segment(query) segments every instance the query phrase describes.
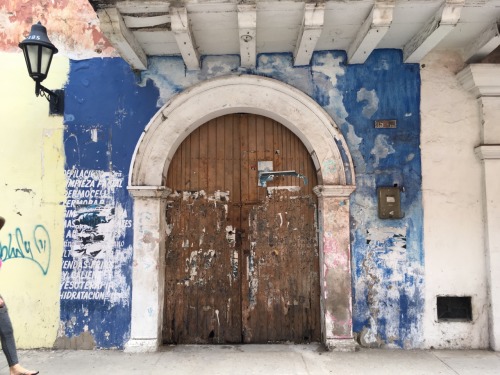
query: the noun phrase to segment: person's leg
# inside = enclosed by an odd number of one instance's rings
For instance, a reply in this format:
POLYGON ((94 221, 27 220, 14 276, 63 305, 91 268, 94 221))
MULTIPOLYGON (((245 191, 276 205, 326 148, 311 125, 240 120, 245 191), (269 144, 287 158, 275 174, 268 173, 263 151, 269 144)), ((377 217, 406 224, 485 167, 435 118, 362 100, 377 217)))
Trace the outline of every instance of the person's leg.
POLYGON ((7 306, 4 304, 0 309, 0 334, 2 349, 6 357, 9 367, 16 365, 18 361, 17 353, 11 321, 8 313, 7 306))
MULTIPOLYGON (((3 302, 0 308, 0 338, 2 346, 3 351, 7 360, 11 375, 34 375, 38 374, 38 371, 34 371, 28 370, 21 366, 18 362, 17 351, 14 338, 13 329, 6 305, 3 302)), ((1 295, 0 298, 1 301, 1 295)))

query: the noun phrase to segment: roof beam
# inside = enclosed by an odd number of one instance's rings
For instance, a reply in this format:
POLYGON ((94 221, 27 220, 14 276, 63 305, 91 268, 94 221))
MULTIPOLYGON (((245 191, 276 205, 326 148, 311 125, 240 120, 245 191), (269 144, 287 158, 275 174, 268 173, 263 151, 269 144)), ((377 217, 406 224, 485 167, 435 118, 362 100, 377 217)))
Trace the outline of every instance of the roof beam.
POLYGON ((129 14, 156 13, 168 13, 170 4, 171 3, 160 0, 152 1, 134 0, 136 1, 125 0, 127 1, 120 1, 116 2, 116 6, 119 11, 123 14, 129 14))
POLYGON ((170 15, 166 15, 140 17, 136 16, 123 16, 125 23, 128 27, 132 29, 143 28, 149 28, 156 27, 170 23, 171 19, 170 15))
POLYGON ((393 19, 394 1, 385 1, 383 2, 376 2, 367 18, 361 27, 355 39, 349 48, 347 53, 348 59, 348 64, 363 64, 380 42, 388 31, 393 19))
POLYGON ((256 5, 248 5, 237 5, 238 15, 239 40, 240 48, 240 66, 247 68, 252 68, 256 66, 256 38, 257 18, 256 5))
POLYGON ((307 3, 305 6, 304 15, 298 37, 295 50, 293 55, 294 57, 294 66, 309 65, 313 53, 318 40, 322 33, 324 22, 324 11, 325 7, 324 3, 307 3))
POLYGON ((196 48, 194 39, 189 22, 186 7, 170 7, 171 21, 171 28, 182 56, 185 64, 188 70, 200 70, 200 59, 199 54, 196 48))
POLYGON ((403 58, 405 63, 417 63, 424 57, 447 35, 454 29, 460 19, 462 9, 464 4, 464 0, 446 0, 434 17, 429 20, 425 25, 403 48, 403 58))
POLYGON ((470 44, 464 47, 464 60, 468 63, 474 63, 479 61, 487 56, 500 45, 500 33, 498 21, 492 23, 477 36, 473 40, 470 44))
POLYGON ((110 42, 118 51, 123 59, 135 70, 147 70, 147 56, 131 31, 126 26, 122 16, 116 8, 99 9, 97 13, 100 20, 100 25, 101 29, 110 42))

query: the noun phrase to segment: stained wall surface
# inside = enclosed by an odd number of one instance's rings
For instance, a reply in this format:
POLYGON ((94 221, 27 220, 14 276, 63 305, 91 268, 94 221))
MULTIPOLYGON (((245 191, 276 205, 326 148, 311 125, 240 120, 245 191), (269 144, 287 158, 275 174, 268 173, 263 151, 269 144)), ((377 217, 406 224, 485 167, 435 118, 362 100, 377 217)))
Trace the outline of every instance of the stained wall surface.
MULTIPOLYGON (((55 341, 59 325, 60 301, 59 294, 63 239, 65 190, 63 137, 64 133, 63 117, 48 117, 48 102, 43 98, 37 98, 34 93, 35 83, 28 75, 22 54, 0 52, 2 98, 0 105, 2 135, 0 137, 0 216, 6 217, 6 224, 0 233, 0 256, 4 263, 0 272, 0 292, 7 302, 14 327, 16 340, 20 348, 50 347, 55 341)), ((45 81, 46 86, 54 89, 63 87, 67 79, 70 64, 66 58, 59 57, 53 60, 50 78, 45 81)))
POLYGON ((449 53, 430 54, 421 66, 402 63, 400 50, 376 50, 363 65, 347 65, 345 53, 334 51, 315 53, 309 66, 295 68, 290 54, 260 54, 255 70, 241 70, 238 56, 203 56, 201 70, 187 73, 181 58, 151 58, 148 71, 134 74, 101 34, 96 16, 87 1, 9 1, 0 3, 0 63, 6 74, 1 75, 0 199, 0 215, 7 217, 7 224, 0 234, 0 252, 5 265, 0 273, 0 291, 9 305, 19 347, 122 348, 130 336, 131 283, 132 259, 133 202, 126 189, 133 150, 150 118, 174 95, 198 83, 214 77, 247 73, 274 78, 297 88, 317 101, 332 117, 344 135, 354 161, 357 188, 350 201, 352 246, 353 326, 358 342, 370 347, 487 347, 488 343, 481 201, 480 165, 472 150, 479 142, 479 116, 476 101, 461 88, 454 75, 464 66, 459 57, 449 53), (34 97, 34 84, 28 77, 17 44, 38 19, 51 30, 51 39, 60 48, 45 86, 66 89, 65 117, 48 117, 46 99, 34 97), (435 304, 438 295, 470 295, 473 303, 473 322, 438 323, 435 304), (399 186, 404 219, 380 220, 377 214, 377 186, 399 186), (396 120, 396 129, 375 129, 374 120, 396 120))
MULTIPOLYGON (((347 67, 345 54, 340 52, 315 53, 310 67, 293 68, 291 54, 260 55, 256 69, 246 73, 267 76, 289 84, 308 94, 327 110, 343 132, 356 166, 357 189, 351 202, 354 302, 354 329, 366 345, 373 346, 383 344, 398 347, 416 347, 422 344, 423 280, 422 215, 420 187, 419 116, 420 82, 418 65, 402 64, 400 50, 375 51, 365 65, 347 67), (376 187, 396 185, 404 189, 402 195, 403 219, 381 221, 377 216, 376 187), (375 119, 396 119, 397 129, 374 129, 375 119)), ((72 62, 67 86, 68 100, 67 104, 65 141, 67 189, 65 237, 61 291, 61 321, 65 328, 65 337, 79 337, 89 331, 97 347, 121 347, 129 336, 132 250, 131 234, 132 202, 125 188, 132 153, 142 131, 154 112, 175 94, 201 81, 222 75, 235 74, 239 64, 239 56, 204 57, 201 72, 186 72, 181 58, 155 58, 150 60, 150 68, 139 76, 135 75, 121 59, 95 59, 72 62)), ((59 345, 66 347, 72 343, 61 339, 59 345)))
POLYGON ((425 58, 421 72, 422 80, 422 130, 421 137, 423 180, 424 221, 425 275, 426 280, 424 334, 426 347, 449 348, 488 347, 488 330, 486 265, 484 247, 481 163, 473 151, 480 143, 480 114, 477 101, 471 94, 463 89, 455 75, 465 67, 460 57, 452 53, 434 53, 425 58), (470 296, 472 303, 472 322, 438 322, 436 296, 470 296))

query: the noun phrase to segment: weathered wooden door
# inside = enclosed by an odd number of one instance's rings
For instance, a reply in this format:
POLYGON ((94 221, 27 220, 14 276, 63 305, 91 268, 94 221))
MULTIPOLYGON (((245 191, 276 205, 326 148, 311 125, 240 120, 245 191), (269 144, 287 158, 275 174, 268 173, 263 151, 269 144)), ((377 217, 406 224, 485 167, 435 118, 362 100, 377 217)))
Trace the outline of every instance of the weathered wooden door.
POLYGON ((167 211, 166 276, 163 338, 165 343, 258 343, 290 341, 295 342, 320 341, 319 268, 316 222, 316 199, 312 190, 317 180, 313 163, 305 147, 293 133, 279 123, 261 116, 246 114, 233 114, 214 119, 195 130, 181 145, 172 159, 165 184, 174 190, 169 199, 167 211), (263 165, 272 166, 273 175, 259 172, 263 165))

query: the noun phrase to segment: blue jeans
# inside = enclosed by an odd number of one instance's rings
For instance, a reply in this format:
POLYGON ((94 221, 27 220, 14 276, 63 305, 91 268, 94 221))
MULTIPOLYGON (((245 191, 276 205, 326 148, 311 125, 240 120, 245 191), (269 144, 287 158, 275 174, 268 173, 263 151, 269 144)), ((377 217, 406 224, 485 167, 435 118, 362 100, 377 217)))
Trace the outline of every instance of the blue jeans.
POLYGON ((0 308, 0 337, 3 351, 6 357, 9 367, 11 367, 18 363, 17 351, 16 349, 14 337, 12 324, 9 316, 7 307, 4 301, 4 306, 0 308))

